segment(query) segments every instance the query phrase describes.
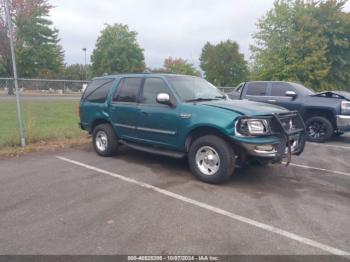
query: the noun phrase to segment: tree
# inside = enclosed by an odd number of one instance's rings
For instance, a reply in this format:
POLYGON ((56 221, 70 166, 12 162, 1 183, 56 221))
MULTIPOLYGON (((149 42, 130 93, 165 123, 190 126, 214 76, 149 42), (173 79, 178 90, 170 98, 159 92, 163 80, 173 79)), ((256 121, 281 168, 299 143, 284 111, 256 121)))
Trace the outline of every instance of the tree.
POLYGON ((275 2, 273 8, 257 23, 258 31, 254 35, 255 45, 251 47, 254 61, 252 69, 252 74, 256 80, 286 80, 300 82, 316 90, 330 89, 349 88, 350 84, 350 44, 348 40, 350 37, 350 14, 341 11, 346 1, 328 0, 315 2, 311 1, 293 0, 281 0, 275 2))
POLYGON ((66 65, 63 73, 63 77, 64 79, 73 80, 81 80, 90 79, 91 77, 91 65, 86 65, 86 78, 85 75, 85 70, 84 65, 80 64, 74 64, 70 65, 66 65))
POLYGON ((6 71, 5 64, 1 57, 0 58, 0 77, 6 77, 8 76, 6 71))
POLYGON ((187 75, 200 76, 200 72, 195 68, 193 64, 188 62, 187 60, 180 58, 175 58, 169 57, 164 60, 163 69, 160 69, 160 71, 163 71, 167 73, 180 74, 187 75))
POLYGON ((247 63, 244 58, 244 55, 239 52, 239 46, 235 41, 227 40, 216 45, 212 45, 211 43, 207 42, 203 48, 200 58, 200 66, 205 73, 205 76, 207 80, 218 86, 235 86, 239 83, 246 80, 248 74, 248 70, 247 63))
POLYGON ((142 72, 145 67, 143 50, 138 44, 136 39, 137 33, 134 31, 130 31, 128 25, 118 24, 108 25, 102 30, 100 35, 97 40, 96 45, 91 57, 92 65, 92 70, 94 75, 101 75, 105 73, 119 73, 138 72, 142 72))
POLYGON ((4 76, 8 77, 12 75, 12 66, 11 61, 10 44, 8 34, 8 28, 5 13, 5 0, 0 0, 0 65, 1 71, 3 75, 4 76))
POLYGON ((342 11, 347 1, 346 0, 340 1, 329 1, 321 1, 319 5, 313 8, 313 16, 323 27, 324 34, 327 42, 327 47, 326 58, 331 67, 324 79, 325 84, 321 87, 328 87, 332 89, 342 89, 350 91, 350 12, 346 12, 342 11))
MULTIPOLYGON (((12 0, 10 8, 12 19, 14 23, 14 30, 13 34, 15 39, 15 47, 19 77, 51 77, 60 73, 63 68, 64 55, 61 46, 59 45, 58 30, 52 27, 52 22, 48 19, 50 11, 52 7, 47 0, 12 0)), ((3 10, 5 5, 1 5, 2 11, 0 9, 0 55, 8 76, 12 75, 12 66, 10 54, 8 31, 6 24, 3 10)))

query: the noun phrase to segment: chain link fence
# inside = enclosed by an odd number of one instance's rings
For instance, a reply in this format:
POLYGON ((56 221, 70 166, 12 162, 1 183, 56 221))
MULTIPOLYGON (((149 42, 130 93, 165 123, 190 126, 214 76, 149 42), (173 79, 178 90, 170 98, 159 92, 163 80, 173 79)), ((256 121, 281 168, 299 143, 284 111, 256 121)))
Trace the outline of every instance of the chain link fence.
MULTIPOLYGON (((64 80, 42 79, 32 79, 20 78, 18 80, 20 92, 26 93, 47 94, 69 94, 80 93, 82 91, 89 81, 71 80, 64 80)), ((0 78, 0 93, 4 94, 8 94, 9 91, 12 87, 14 91, 14 78, 0 78)))
MULTIPOLYGON (((33 79, 21 78, 17 81, 19 81, 19 85, 20 91, 25 93, 58 94, 69 94, 80 93, 88 83, 90 81, 72 80, 63 80, 59 79, 55 80, 51 79, 33 79)), ((0 78, 0 94, 7 94, 9 89, 12 87, 14 90, 14 82, 13 78, 0 78)), ((217 88, 225 93, 228 93, 233 91, 235 87, 219 87, 217 88)))

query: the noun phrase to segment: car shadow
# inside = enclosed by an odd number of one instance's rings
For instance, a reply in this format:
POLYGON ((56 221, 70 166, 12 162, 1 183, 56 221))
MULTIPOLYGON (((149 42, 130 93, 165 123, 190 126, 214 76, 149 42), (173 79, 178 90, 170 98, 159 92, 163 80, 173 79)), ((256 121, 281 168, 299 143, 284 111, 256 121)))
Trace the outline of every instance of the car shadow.
POLYGON ((342 135, 340 136, 334 137, 329 141, 333 142, 337 142, 341 143, 350 144, 350 136, 348 135, 342 135))
MULTIPOLYGON (((155 155, 143 152, 126 147, 123 146, 115 158, 134 164, 148 166, 155 174, 159 174, 163 176, 186 178, 188 180, 196 180, 191 173, 188 165, 187 158, 177 159, 159 155, 155 155)), ((233 185, 253 184, 265 182, 271 183, 270 179, 273 177, 277 178, 281 177, 281 170, 275 169, 272 165, 262 166, 249 165, 244 167, 236 167, 234 173, 231 178, 227 183, 233 185)))
MULTIPOLYGON (((277 194, 282 197, 295 198, 307 191, 312 192, 316 195, 319 194, 330 193, 344 196, 344 192, 348 194, 347 190, 338 189, 333 186, 329 186, 328 176, 317 176, 303 175, 304 171, 291 167, 287 167, 282 164, 278 164, 262 166, 256 165, 249 165, 242 167, 236 167, 232 176, 227 182, 217 185, 213 185, 207 184, 196 179, 191 173, 186 158, 180 159, 176 159, 159 155, 150 154, 124 146, 122 146, 117 154, 114 158, 139 167, 135 172, 140 172, 140 166, 145 166, 149 172, 156 176, 151 184, 161 188, 170 190, 177 186, 190 185, 191 188, 207 192, 213 192, 218 190, 228 192, 233 190, 250 196, 256 198, 260 198, 271 195, 277 194)), ((93 152, 93 148, 86 148, 87 151, 93 152)), ((133 172, 130 168, 128 172, 133 172)))

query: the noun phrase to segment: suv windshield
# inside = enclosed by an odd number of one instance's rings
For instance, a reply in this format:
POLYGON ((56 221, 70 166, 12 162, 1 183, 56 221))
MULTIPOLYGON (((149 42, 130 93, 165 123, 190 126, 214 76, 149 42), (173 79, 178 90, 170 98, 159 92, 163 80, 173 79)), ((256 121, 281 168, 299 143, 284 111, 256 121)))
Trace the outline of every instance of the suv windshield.
POLYGON ((197 77, 189 76, 167 76, 167 78, 170 82, 178 95, 182 101, 186 102, 199 101, 205 101, 212 100, 225 99, 225 97, 216 87, 205 80, 197 77))

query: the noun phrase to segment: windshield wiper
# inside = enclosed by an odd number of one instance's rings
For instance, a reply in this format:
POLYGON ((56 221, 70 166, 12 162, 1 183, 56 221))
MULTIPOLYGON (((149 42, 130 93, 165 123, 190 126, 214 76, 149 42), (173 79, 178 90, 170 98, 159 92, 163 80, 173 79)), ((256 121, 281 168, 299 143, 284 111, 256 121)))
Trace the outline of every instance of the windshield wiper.
POLYGON ((193 99, 189 99, 184 102, 194 102, 207 101, 218 100, 218 98, 197 98, 193 99))
POLYGON ((226 99, 226 96, 224 95, 220 96, 215 96, 215 98, 226 99))

